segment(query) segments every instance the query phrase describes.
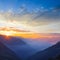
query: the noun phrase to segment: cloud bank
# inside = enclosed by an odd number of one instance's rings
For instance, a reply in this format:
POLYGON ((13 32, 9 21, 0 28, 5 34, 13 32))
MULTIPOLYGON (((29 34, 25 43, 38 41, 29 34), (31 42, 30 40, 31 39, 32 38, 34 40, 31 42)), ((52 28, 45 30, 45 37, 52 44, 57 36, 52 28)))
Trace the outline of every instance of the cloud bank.
POLYGON ((2 11, 4 10, 0 11, 0 27, 4 26, 2 27, 6 26, 9 27, 7 26, 11 27, 14 27, 25 30, 30 31, 37 33, 60 33, 60 27, 59 29, 60 25, 60 7, 58 8, 57 6, 56 8, 44 9, 43 7, 34 9, 32 12, 29 12, 28 9, 27 9, 24 7, 19 7, 21 8, 17 9, 16 13, 15 10, 14 12, 12 8, 7 11, 2 11))

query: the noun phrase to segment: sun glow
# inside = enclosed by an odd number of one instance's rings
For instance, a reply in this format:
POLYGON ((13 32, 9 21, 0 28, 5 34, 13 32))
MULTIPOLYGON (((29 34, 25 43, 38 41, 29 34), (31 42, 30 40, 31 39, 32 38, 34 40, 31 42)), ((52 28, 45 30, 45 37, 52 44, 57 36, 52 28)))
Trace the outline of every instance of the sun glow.
POLYGON ((0 28, 0 33, 1 35, 12 36, 17 33, 18 30, 16 29, 11 28, 7 27, 8 28, 4 27, 2 28, 0 28))
POLYGON ((26 38, 38 38, 39 36, 40 35, 36 34, 33 32, 21 30, 15 28, 9 27, 1 27, 0 30, 0 35, 4 35, 8 37, 9 36, 13 36, 26 38))
POLYGON ((1 35, 12 36, 13 32, 11 31, 0 31, 0 33, 1 35))
POLYGON ((7 27, 0 27, 0 35, 4 35, 8 40, 10 37, 11 36, 21 37, 26 38, 34 38, 32 39, 39 38, 55 38, 60 37, 60 34, 59 36, 57 35, 46 34, 40 33, 36 33, 28 31, 16 29, 17 28, 7 27))
POLYGON ((13 36, 17 36, 24 37, 28 36, 27 37, 32 35, 33 32, 26 31, 17 29, 12 27, 1 27, 0 30, 0 35, 13 36))

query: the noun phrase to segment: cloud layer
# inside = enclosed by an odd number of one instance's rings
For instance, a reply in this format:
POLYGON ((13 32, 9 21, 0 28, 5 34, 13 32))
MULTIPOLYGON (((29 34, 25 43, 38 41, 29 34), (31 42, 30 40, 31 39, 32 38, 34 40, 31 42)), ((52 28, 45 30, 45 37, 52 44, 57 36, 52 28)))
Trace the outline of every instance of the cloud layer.
POLYGON ((59 7, 55 8, 45 9, 43 7, 34 9, 33 12, 28 12, 28 9, 24 8, 26 7, 22 7, 18 9, 16 10, 18 11, 14 12, 13 9, 9 9, 8 11, 0 11, 0 27, 5 26, 14 27, 25 30, 31 31, 37 33, 60 33, 60 27, 59 29, 60 23, 60 7, 58 8, 59 7), (7 24, 7 22, 8 22, 8 23, 7 24))

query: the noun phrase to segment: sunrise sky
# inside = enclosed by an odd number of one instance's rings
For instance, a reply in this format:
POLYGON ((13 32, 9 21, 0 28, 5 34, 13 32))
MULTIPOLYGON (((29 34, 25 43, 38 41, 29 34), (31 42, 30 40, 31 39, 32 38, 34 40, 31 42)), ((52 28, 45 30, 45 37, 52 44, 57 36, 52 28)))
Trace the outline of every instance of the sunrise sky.
MULTIPOLYGON (((35 37, 35 35, 39 37, 40 37, 42 36, 38 34, 43 33, 48 33, 46 34, 51 33, 60 33, 60 0, 0 0, 0 28, 11 27, 12 27, 16 29, 20 30, 20 34, 21 36, 22 34, 22 33, 26 34, 24 33, 28 34, 32 34, 33 37, 35 37), (21 31, 26 31, 24 32, 22 32, 21 34, 21 31), (37 34, 39 35, 36 35, 37 34)), ((26 36, 28 37, 31 37, 31 35, 26 36)), ((6 33, 6 32, 7 31, 3 32, 6 33)), ((0 32, 1 34, 1 30, 0 32)), ((25 35, 23 35, 25 36, 27 35, 25 35)))

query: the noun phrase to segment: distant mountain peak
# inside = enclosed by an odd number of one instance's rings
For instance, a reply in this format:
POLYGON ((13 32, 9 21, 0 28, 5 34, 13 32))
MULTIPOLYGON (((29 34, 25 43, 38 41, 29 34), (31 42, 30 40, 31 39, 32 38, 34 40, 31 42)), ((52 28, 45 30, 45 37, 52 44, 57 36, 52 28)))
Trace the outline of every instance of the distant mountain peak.
POLYGON ((59 44, 60 46, 60 41, 55 44, 59 44))
POLYGON ((16 37, 10 36, 9 37, 4 35, 0 35, 0 41, 5 43, 9 45, 25 45, 26 43, 22 40, 24 39, 20 37, 16 37))
POLYGON ((51 47, 60 48, 60 41, 58 42, 54 45, 51 47))

